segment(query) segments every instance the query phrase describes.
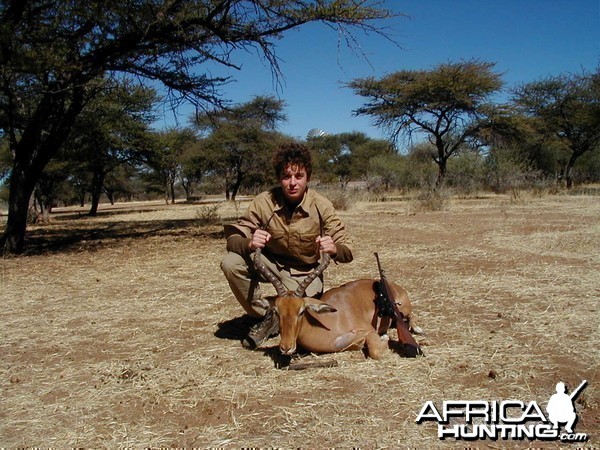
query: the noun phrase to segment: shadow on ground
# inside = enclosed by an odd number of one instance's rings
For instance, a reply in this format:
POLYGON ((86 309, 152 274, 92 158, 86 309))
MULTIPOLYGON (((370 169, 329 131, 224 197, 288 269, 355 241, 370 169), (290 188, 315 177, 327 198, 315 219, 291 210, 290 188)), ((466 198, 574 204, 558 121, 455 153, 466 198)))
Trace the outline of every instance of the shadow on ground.
POLYGON ((95 222, 83 219, 79 221, 72 221, 46 225, 29 230, 26 235, 24 256, 30 256, 48 253, 87 250, 97 250, 109 246, 119 245, 119 241, 126 245, 130 245, 137 240, 153 237, 195 237, 219 240, 224 238, 221 225, 199 225, 197 219, 161 220, 143 221, 135 222, 131 221, 95 222))

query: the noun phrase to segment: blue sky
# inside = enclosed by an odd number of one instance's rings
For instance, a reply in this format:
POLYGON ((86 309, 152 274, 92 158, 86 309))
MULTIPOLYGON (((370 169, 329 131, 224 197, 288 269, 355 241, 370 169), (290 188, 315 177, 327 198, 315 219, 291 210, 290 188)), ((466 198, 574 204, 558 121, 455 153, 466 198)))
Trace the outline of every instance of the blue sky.
POLYGON ((228 70, 212 73, 230 75, 235 79, 223 89, 224 96, 235 103, 243 103, 258 95, 274 95, 285 102, 288 121, 280 126, 281 132, 303 139, 311 128, 319 128, 329 133, 360 131, 374 138, 385 138, 383 131, 373 126, 369 117, 355 117, 352 113, 364 100, 342 84, 357 78, 373 76, 378 78, 395 71, 430 69, 438 64, 475 58, 496 63, 495 70, 502 74, 507 87, 553 75, 593 70, 600 65, 600 0, 388 0, 385 7, 404 15, 385 22, 398 46, 375 34, 365 35, 362 31, 354 30, 361 51, 349 49, 335 31, 322 24, 311 24, 288 32, 275 45, 283 76, 276 85, 268 65, 254 54, 242 52, 234 55, 234 61, 242 65, 241 71, 228 70))

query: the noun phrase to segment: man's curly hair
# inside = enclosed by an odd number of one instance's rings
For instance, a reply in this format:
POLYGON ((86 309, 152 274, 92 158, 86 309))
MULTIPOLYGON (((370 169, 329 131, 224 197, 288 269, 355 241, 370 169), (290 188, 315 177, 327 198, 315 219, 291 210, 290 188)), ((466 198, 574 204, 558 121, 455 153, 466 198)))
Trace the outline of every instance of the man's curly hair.
POLYGON ((303 166, 306 171, 308 180, 310 179, 312 171, 312 157, 310 151, 304 144, 297 142, 289 142, 282 145, 276 153, 273 160, 273 165, 275 172, 276 178, 279 179, 285 168, 289 165, 303 166))

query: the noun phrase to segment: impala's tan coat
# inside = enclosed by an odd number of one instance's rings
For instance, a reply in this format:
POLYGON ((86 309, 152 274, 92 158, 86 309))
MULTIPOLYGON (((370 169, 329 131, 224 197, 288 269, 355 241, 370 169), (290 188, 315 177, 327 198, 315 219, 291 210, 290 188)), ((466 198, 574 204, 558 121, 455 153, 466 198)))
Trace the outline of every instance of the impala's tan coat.
MULTIPOLYGON (((347 283, 324 293, 321 299, 306 298, 291 294, 278 297, 271 303, 280 320, 280 349, 283 354, 293 354, 297 349, 297 344, 309 351, 319 353, 329 353, 350 350, 359 350, 366 347, 367 355, 379 360, 388 347, 387 331, 393 319, 378 317, 375 304, 376 292, 374 288, 375 280, 363 279, 347 283)), ((401 312, 407 321, 410 329, 416 332, 422 331, 414 322, 412 314, 412 307, 406 291, 400 286, 392 284, 393 292, 401 312)))

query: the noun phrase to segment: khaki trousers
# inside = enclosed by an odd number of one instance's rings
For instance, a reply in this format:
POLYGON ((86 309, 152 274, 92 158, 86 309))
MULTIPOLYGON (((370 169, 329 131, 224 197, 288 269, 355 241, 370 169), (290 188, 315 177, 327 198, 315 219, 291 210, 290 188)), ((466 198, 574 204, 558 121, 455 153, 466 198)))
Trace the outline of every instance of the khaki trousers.
MULTIPOLYGON (((259 318, 263 316, 267 311, 259 306, 252 305, 252 301, 260 299, 262 294, 260 286, 260 282, 268 282, 254 269, 253 258, 254 254, 247 256, 242 256, 233 252, 228 252, 221 263, 221 268, 226 278, 235 297, 248 315, 259 318)), ((306 277, 307 273, 296 274, 292 274, 289 269, 276 264, 263 254, 262 259, 264 265, 272 271, 282 282, 286 289, 290 291, 295 291, 298 286, 306 277)), ((320 277, 314 280, 308 287, 305 292, 306 297, 319 297, 323 290, 323 279, 320 277)))

